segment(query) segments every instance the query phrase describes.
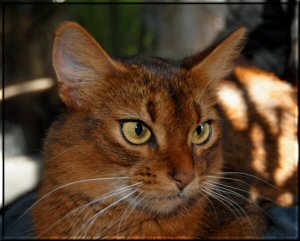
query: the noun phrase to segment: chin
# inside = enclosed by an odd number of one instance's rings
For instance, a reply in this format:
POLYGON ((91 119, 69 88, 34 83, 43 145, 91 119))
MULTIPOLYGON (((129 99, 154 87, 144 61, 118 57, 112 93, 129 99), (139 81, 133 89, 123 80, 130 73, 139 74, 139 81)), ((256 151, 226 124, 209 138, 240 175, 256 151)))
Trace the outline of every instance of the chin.
POLYGON ((153 216, 158 217, 168 217, 185 211, 192 206, 198 201, 202 198, 200 197, 194 197, 186 195, 180 192, 178 194, 165 196, 145 195, 145 196, 144 200, 137 204, 136 208, 142 211, 145 211, 153 216))

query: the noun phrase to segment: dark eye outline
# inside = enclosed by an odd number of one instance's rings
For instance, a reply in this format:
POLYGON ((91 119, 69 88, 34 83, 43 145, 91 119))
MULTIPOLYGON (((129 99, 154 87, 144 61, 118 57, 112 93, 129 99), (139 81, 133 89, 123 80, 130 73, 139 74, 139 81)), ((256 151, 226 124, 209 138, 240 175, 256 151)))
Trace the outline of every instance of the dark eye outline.
POLYGON ((127 119, 123 120, 119 120, 120 124, 120 131, 123 137, 126 142, 132 145, 139 146, 150 144, 153 142, 154 142, 155 138, 153 133, 151 129, 148 125, 143 122, 143 121, 135 119, 127 119), (126 123, 127 122, 138 122, 145 126, 150 132, 151 134, 150 138, 146 141, 140 144, 134 143, 129 141, 126 137, 123 131, 123 127, 124 123, 126 123))
POLYGON ((204 142, 197 144, 192 142, 192 144, 196 146, 200 146, 204 145, 208 143, 212 136, 212 120, 207 120, 209 121, 205 121, 199 124, 198 125, 194 130, 192 134, 192 138, 194 133, 200 125, 208 124, 209 126, 209 134, 207 138, 206 138, 204 142))

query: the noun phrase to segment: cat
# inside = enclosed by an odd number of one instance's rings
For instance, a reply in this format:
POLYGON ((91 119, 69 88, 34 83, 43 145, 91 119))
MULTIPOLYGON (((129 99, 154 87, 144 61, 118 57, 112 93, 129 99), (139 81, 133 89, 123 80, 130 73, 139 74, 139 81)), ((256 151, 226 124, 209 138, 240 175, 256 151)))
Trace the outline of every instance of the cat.
POLYGON ((53 63, 59 86, 59 95, 65 106, 65 111, 51 127, 45 140, 43 153, 45 163, 43 178, 39 192, 40 199, 33 208, 36 238, 118 238, 141 239, 145 238, 182 239, 196 238, 205 239, 237 239, 261 237, 267 228, 268 223, 263 204, 270 205, 269 199, 281 206, 292 205, 296 194, 296 112, 295 89, 272 74, 256 68, 239 65, 234 69, 234 78, 225 79, 233 68, 234 61, 239 55, 245 41, 246 29, 239 28, 211 51, 178 61, 172 61, 151 57, 133 57, 121 59, 112 59, 87 31, 77 23, 65 22, 56 31, 53 50, 53 63))

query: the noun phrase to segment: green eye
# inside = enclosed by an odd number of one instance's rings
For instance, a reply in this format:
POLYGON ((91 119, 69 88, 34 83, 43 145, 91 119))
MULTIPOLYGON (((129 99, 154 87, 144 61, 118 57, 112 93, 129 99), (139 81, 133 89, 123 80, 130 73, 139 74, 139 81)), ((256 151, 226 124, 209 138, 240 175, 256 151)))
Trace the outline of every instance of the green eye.
POLYGON ((127 121, 122 123, 122 131, 125 138, 130 142, 134 144, 143 144, 149 140, 151 136, 151 132, 142 122, 138 121, 127 121))
POLYGON ((207 122, 204 123, 199 125, 198 126, 194 132, 192 136, 192 143, 199 145, 203 144, 207 141, 210 136, 211 130, 211 125, 207 122))

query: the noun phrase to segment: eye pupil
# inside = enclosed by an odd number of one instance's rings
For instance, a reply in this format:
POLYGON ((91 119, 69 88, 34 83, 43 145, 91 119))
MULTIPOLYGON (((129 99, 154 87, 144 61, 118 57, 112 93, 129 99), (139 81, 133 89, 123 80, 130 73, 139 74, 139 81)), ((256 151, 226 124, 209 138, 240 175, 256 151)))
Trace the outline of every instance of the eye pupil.
POLYGON ((135 128, 135 132, 137 136, 139 136, 143 133, 143 129, 144 129, 142 124, 141 123, 137 123, 137 124, 135 128))
POLYGON ((203 125, 201 123, 196 129, 197 134, 200 135, 202 133, 203 129, 203 125))

